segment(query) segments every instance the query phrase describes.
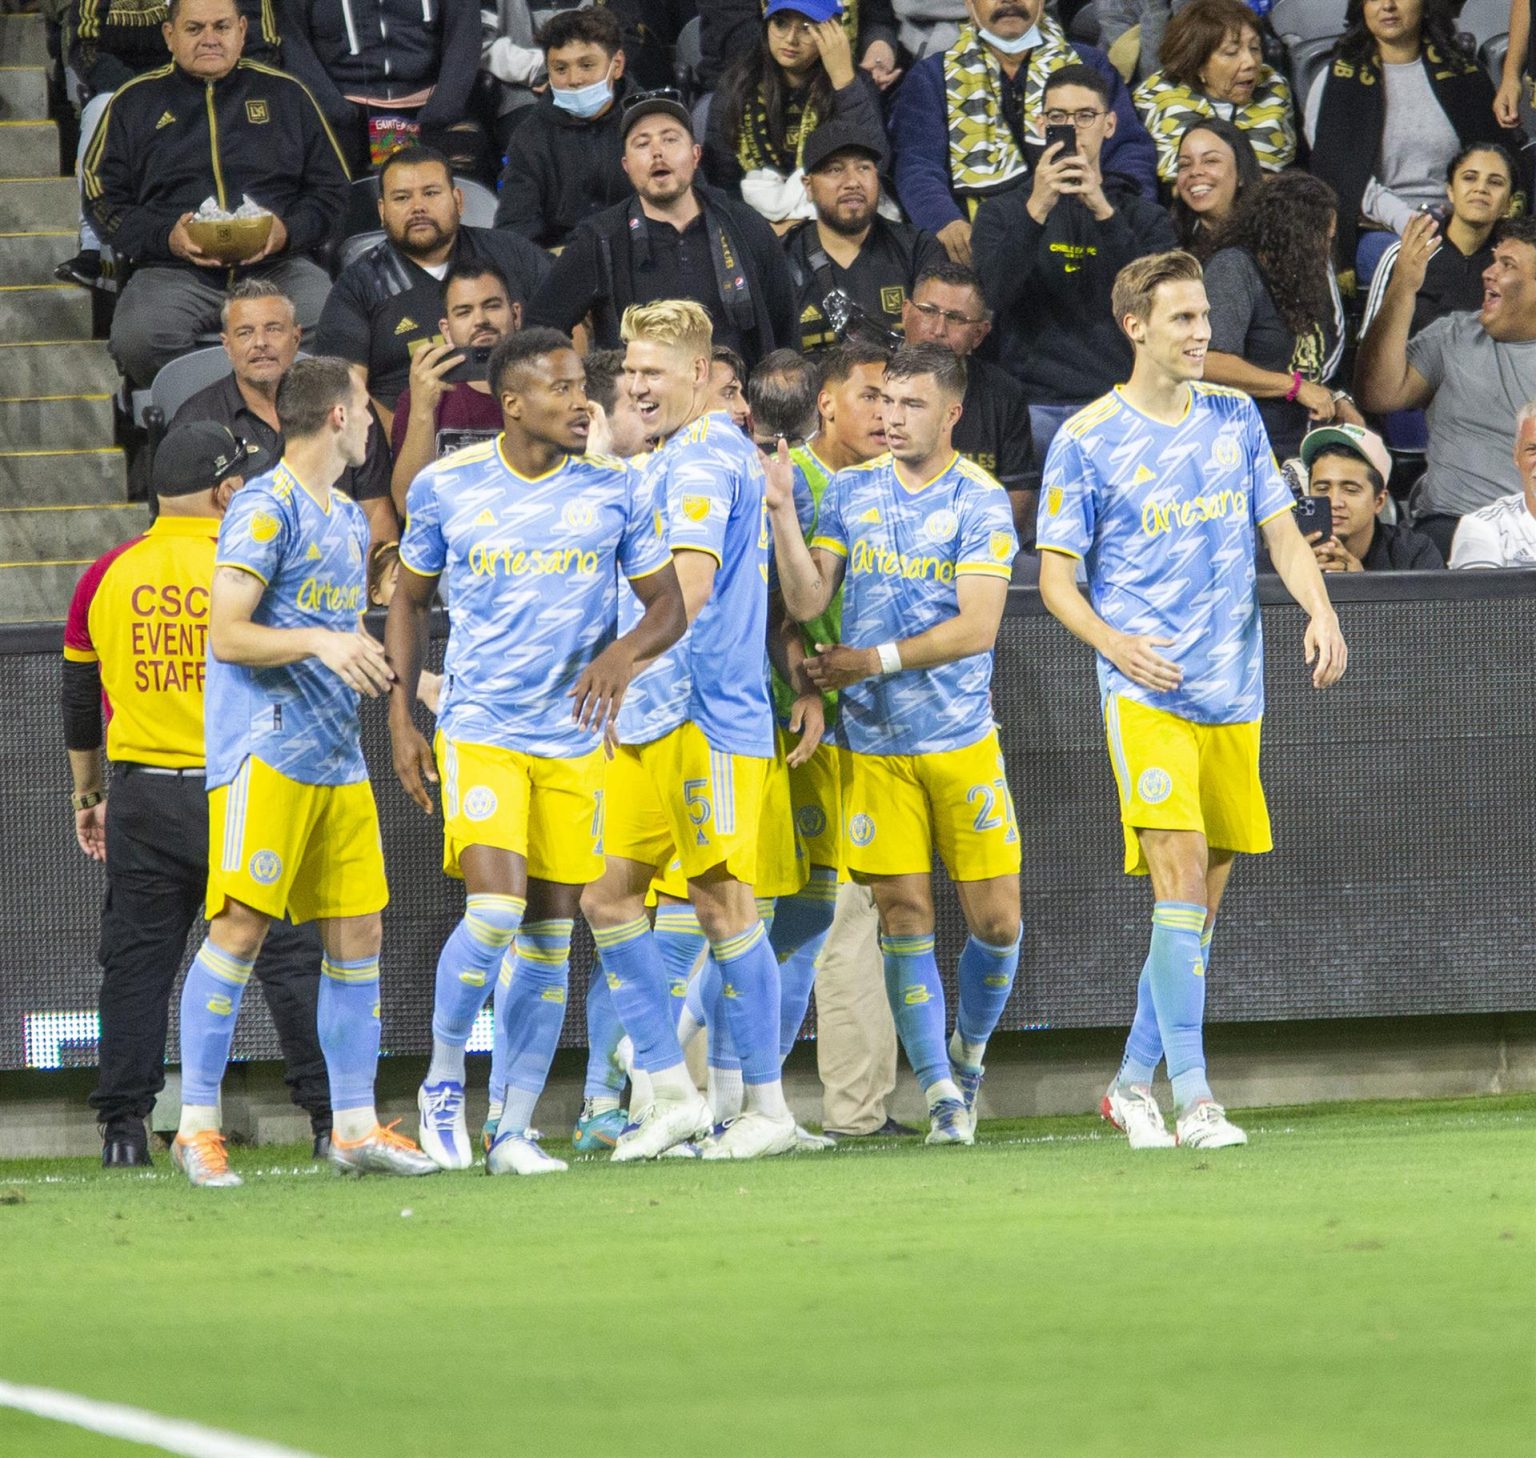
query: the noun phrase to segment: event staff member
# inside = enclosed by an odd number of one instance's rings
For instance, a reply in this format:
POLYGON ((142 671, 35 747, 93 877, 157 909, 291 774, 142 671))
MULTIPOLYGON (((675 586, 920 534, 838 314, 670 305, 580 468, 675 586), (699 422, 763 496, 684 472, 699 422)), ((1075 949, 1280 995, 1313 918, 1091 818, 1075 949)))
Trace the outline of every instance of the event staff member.
MULTIPOLYGON (((204 676, 210 588, 220 519, 246 468, 247 449, 219 423, 200 422, 171 430, 156 454, 153 481, 161 512, 146 532, 107 552, 87 570, 76 589, 66 622, 62 706, 72 777, 76 837, 84 854, 106 865, 109 892, 102 917, 99 1082, 91 1097, 103 1134, 104 1166, 149 1165, 145 1120, 163 1086, 169 1003, 190 931, 202 905, 207 877, 208 813, 204 779, 204 676), (107 718, 106 751, 114 769, 110 797, 104 783, 101 758, 103 708, 107 718)), ((315 1030, 320 947, 314 925, 277 924, 256 966, 283 1051, 292 1098, 310 1113, 317 1158, 327 1151, 331 1121, 326 1070, 315 1030)))

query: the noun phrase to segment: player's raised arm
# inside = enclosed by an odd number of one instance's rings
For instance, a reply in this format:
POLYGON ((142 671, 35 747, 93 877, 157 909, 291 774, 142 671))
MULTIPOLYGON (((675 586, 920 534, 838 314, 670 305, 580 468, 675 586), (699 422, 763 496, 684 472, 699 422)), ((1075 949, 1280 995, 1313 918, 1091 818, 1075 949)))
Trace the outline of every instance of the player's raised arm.
POLYGON ((825 611, 843 581, 844 561, 837 554, 820 547, 813 550, 805 542, 795 505, 793 471, 787 444, 781 439, 773 456, 765 457, 766 495, 777 569, 785 605, 793 618, 805 624, 825 611))
POLYGON ((1314 664, 1313 683, 1316 688, 1325 688, 1340 680, 1347 666, 1348 650, 1335 612, 1328 597, 1325 581, 1310 545, 1301 534, 1292 513, 1284 512, 1263 523, 1261 529, 1273 565, 1289 592, 1308 614, 1309 620, 1304 636, 1305 662, 1314 664))

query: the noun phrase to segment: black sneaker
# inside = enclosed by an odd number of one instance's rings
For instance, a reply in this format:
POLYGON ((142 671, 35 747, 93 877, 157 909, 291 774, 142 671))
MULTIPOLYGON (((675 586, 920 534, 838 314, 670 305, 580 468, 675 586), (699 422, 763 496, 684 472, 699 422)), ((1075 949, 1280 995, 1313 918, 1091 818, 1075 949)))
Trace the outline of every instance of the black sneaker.
POLYGON ((83 249, 73 257, 57 265, 54 271, 54 278, 62 283, 72 283, 84 288, 112 292, 117 290, 116 266, 110 261, 104 262, 99 250, 83 249))
POLYGON ((316 1161, 327 1161, 330 1153, 332 1130, 330 1124, 321 1125, 316 1123, 312 1125, 313 1136, 312 1151, 312 1159, 316 1161))
POLYGON ((102 1161, 103 1168, 141 1168, 153 1166, 149 1152, 147 1132, 142 1121, 122 1121, 103 1126, 102 1133, 103 1142, 102 1161))

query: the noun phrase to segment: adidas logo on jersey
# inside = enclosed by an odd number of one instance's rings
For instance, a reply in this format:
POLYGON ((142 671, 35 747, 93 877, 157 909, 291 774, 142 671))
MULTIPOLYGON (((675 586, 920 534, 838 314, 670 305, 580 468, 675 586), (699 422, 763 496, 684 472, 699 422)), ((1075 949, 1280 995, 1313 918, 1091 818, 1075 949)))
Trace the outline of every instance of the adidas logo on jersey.
POLYGON ((875 524, 880 522, 881 519, 879 509, 872 507, 860 515, 858 519, 861 523, 868 523, 875 524))
POLYGON ((173 125, 177 120, 173 113, 168 109, 161 114, 156 124, 156 131, 169 125, 173 125))
POLYGON ((323 555, 317 544, 310 544, 306 555, 309 560, 320 560, 323 555))
POLYGON ((393 332, 396 337, 400 336, 415 330, 419 327, 408 315, 398 323, 393 332))
POLYGON ((1139 465, 1132 479, 1132 486, 1139 486, 1153 480, 1155 473, 1144 465, 1139 465))
POLYGON ((475 525, 488 525, 493 526, 497 523, 495 515, 490 508, 485 508, 475 520, 475 525))

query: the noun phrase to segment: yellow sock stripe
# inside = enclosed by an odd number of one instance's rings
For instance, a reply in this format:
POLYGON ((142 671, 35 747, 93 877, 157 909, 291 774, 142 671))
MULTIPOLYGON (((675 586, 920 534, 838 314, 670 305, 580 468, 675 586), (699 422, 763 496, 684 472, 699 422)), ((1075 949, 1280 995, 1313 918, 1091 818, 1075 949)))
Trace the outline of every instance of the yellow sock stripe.
POLYGON ((242 986, 248 982, 254 964, 242 961, 206 942, 197 955, 207 970, 219 980, 242 986))
POLYGON ((760 920, 753 927, 742 933, 712 945, 712 951, 717 963, 724 963, 738 959, 767 937, 767 929, 760 920))
POLYGON ((620 945, 636 939, 650 931, 650 925, 643 916, 616 927, 594 930, 594 941, 600 948, 620 945))
POLYGON ((677 933, 698 933, 702 930, 696 914, 690 907, 666 907, 657 909, 656 918, 656 929, 677 933))
POLYGON ((836 900, 838 887, 836 882, 817 881, 813 880, 806 883, 796 895, 802 899, 819 902, 832 902, 836 900))
POLYGON ((328 957, 322 957, 321 968, 322 975, 331 980, 347 984, 359 985, 377 981, 379 977, 379 964, 377 959, 368 959, 353 963, 335 963, 328 957))
POLYGON ((517 930, 487 919, 482 913, 495 909, 510 913, 519 921, 527 907, 525 898, 495 894, 476 894, 467 898, 463 923, 470 938, 480 945, 493 948, 504 948, 512 942, 517 930))
POLYGON ((548 950, 524 944, 520 939, 516 947, 518 960, 550 966, 562 966, 569 960, 569 948, 558 951, 548 950))
POLYGON ((897 955, 913 955, 933 950, 936 941, 933 934, 921 936, 883 936, 879 938, 882 951, 897 955))
POLYGON ((767 917, 772 915, 776 909, 777 897, 755 897, 755 903, 760 917, 767 917))
POLYGON ((1200 934, 1204 929, 1205 915, 1202 910, 1177 911, 1158 908, 1154 910, 1152 920, 1154 925, 1171 929, 1193 931, 1200 934))

